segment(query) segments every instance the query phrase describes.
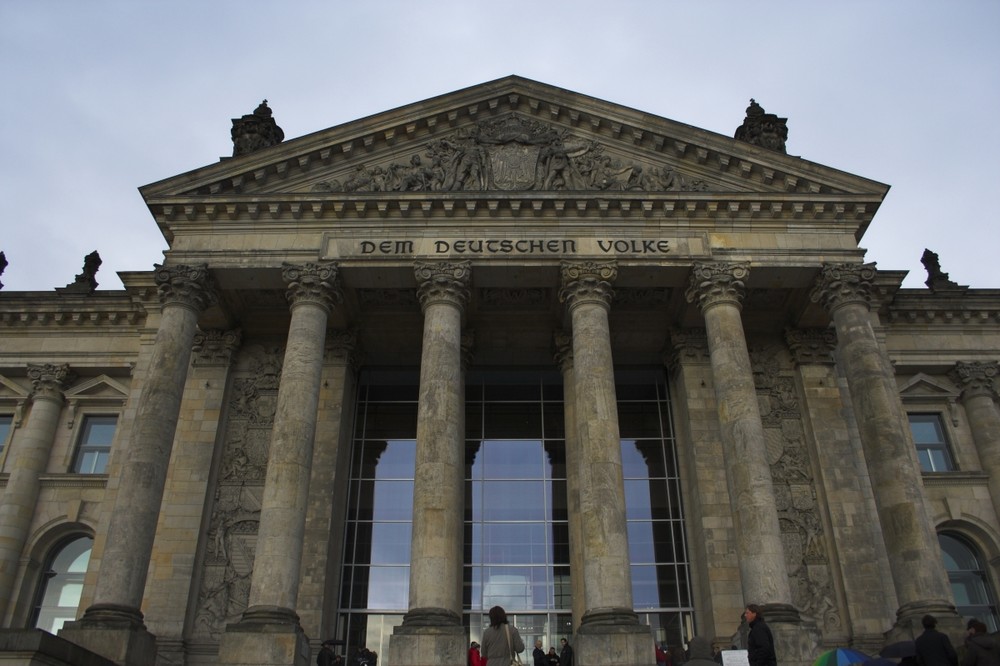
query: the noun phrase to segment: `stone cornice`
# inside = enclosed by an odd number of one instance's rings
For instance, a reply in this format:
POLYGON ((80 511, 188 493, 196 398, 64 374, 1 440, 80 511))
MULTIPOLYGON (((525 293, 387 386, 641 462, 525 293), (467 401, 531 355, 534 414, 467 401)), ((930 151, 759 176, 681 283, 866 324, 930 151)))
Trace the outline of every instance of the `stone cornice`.
MULTIPOLYGON (((99 489, 107 487, 108 475, 104 474, 49 474, 40 476, 41 488, 56 488, 99 489)), ((0 477, 0 488, 6 487, 9 478, 9 474, 2 474, 0 477)))
POLYGON ((214 197, 180 196, 150 198, 147 202, 152 213, 162 223, 196 221, 285 220, 379 218, 389 219, 467 217, 551 217, 560 218, 613 216, 617 218, 665 217, 672 219, 710 219, 737 222, 776 221, 839 223, 862 229, 871 221, 881 202, 879 197, 871 195, 807 195, 730 192, 683 192, 679 193, 562 191, 556 192, 434 192, 320 193, 214 197))
POLYGON ((76 327, 90 328, 111 326, 120 327, 134 327, 141 324, 147 315, 146 307, 119 292, 102 293, 97 292, 86 298, 67 298, 52 292, 0 292, 0 326, 21 327, 51 327, 55 328, 76 327))

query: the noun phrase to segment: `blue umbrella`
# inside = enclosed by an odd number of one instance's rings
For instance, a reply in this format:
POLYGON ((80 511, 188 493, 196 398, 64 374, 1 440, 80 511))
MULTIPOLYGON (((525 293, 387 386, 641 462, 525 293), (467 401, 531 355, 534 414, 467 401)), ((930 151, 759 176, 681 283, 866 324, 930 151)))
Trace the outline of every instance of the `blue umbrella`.
POLYGON ((836 648, 823 653, 813 662, 812 666, 848 666, 852 664, 861 664, 872 659, 872 657, 860 651, 848 648, 836 648))

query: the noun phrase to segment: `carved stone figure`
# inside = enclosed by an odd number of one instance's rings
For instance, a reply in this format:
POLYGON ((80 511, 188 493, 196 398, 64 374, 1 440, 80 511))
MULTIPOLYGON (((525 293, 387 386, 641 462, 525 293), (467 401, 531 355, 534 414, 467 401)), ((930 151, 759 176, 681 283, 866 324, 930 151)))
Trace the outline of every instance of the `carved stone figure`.
MULTIPOLYGON (((5 256, 5 252, 0 251, 0 275, 2 275, 5 269, 8 265, 8 262, 5 256)), ((0 289, 3 289, 3 284, 4 283, 0 282, 0 289)))
POLYGON ((102 262, 98 252, 94 251, 85 257, 82 272, 76 275, 74 281, 65 287, 64 292, 92 294, 98 286, 95 276, 102 262))
POLYGON ((734 135, 736 139, 782 153, 786 153, 786 143, 788 135, 787 124, 787 118, 780 118, 776 115, 765 113, 764 109, 752 98, 746 110, 746 117, 743 123, 736 131, 734 135))
POLYGON ((579 138, 535 120, 527 120, 512 114, 501 118, 484 121, 470 129, 463 129, 427 144, 425 155, 411 155, 407 163, 357 167, 356 171, 341 184, 337 179, 314 184, 311 190, 323 192, 369 192, 523 190, 550 191, 567 190, 652 191, 705 191, 708 186, 703 180, 686 178, 670 167, 622 163, 606 155, 601 144, 579 138))
POLYGON ((272 117, 272 113, 265 98, 252 114, 244 115, 241 119, 232 119, 231 137, 234 145, 233 156, 243 155, 278 144, 284 139, 284 132, 276 123, 272 117))
POLYGON ((932 291, 943 289, 953 289, 958 288, 961 286, 949 279, 949 274, 942 271, 939 260, 938 254, 927 249, 925 249, 921 258, 921 262, 927 271, 928 277, 925 283, 932 291))

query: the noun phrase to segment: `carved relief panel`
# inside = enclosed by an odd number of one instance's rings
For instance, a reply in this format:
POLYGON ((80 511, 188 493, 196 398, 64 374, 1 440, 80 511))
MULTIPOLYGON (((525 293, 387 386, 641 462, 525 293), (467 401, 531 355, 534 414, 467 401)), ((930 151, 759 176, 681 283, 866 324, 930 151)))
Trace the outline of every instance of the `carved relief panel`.
POLYGON ((283 349, 276 347, 249 346, 240 353, 228 402, 225 444, 212 506, 196 614, 194 633, 198 638, 218 640, 227 623, 238 621, 248 602, 269 445, 277 401, 283 349))
POLYGON ((794 604, 804 616, 811 618, 824 630, 834 632, 842 626, 841 614, 837 607, 830 566, 825 543, 826 538, 816 498, 815 481, 806 446, 801 413, 790 357, 784 347, 777 344, 757 344, 749 347, 761 417, 763 423, 782 539, 794 604))

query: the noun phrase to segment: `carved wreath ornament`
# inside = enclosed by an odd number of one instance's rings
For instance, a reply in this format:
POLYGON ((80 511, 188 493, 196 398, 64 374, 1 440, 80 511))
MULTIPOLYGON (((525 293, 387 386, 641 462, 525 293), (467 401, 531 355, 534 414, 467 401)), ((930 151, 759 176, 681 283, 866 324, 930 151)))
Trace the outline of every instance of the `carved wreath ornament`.
POLYGON ((362 165, 342 183, 336 180, 319 183, 313 187, 314 191, 343 192, 370 192, 524 190, 687 191, 705 191, 708 186, 703 180, 691 179, 668 167, 645 167, 635 163, 623 163, 605 154, 603 146, 595 141, 583 139, 539 122, 512 114, 502 118, 483 121, 474 127, 428 143, 424 152, 412 155, 408 162, 370 167, 362 165))

